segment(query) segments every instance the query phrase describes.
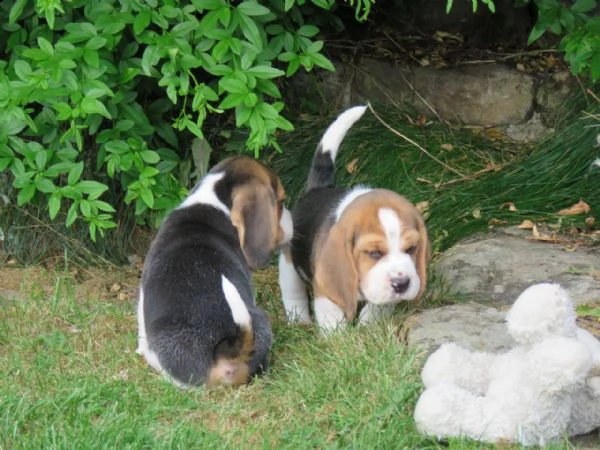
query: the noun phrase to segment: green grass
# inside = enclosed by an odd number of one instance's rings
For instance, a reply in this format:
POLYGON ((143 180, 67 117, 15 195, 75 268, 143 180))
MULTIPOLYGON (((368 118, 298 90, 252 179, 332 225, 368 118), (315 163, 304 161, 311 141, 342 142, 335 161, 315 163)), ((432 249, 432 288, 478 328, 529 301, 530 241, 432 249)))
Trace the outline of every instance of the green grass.
MULTIPOLYGON (((407 112, 393 107, 375 105, 376 112, 389 126, 416 142, 444 164, 467 176, 464 180, 446 167, 388 129, 369 111, 354 125, 343 142, 338 158, 338 186, 350 186, 363 183, 396 191, 414 202, 428 202, 427 225, 436 250, 444 250, 462 238, 501 225, 516 224, 525 219, 559 222, 556 212, 572 205, 582 198, 591 206, 593 214, 600 209, 600 169, 590 165, 600 154, 600 149, 596 147, 596 136, 600 130, 600 103, 591 99, 589 103, 576 95, 564 108, 568 112, 556 126, 556 133, 543 142, 523 148, 503 141, 486 139, 472 130, 453 129, 436 122, 423 126, 412 125, 407 119, 407 112), (514 203, 518 212, 502 206, 508 202, 514 203), (491 165, 499 170, 479 173, 491 165), (350 174, 346 166, 355 163, 355 170, 350 174)), ((270 162, 280 175, 292 204, 303 190, 312 157, 322 134, 335 117, 324 117, 319 119, 309 118, 297 124, 294 132, 282 138, 283 155, 271 155, 270 162)), ((583 225, 583 216, 560 218, 562 226, 583 225)))
MULTIPOLYGON (((312 328, 285 326, 272 271, 259 279, 259 301, 271 314, 275 336, 271 369, 268 374, 239 389, 230 388, 181 390, 169 384, 144 364, 136 353, 136 322, 133 302, 79 294, 70 275, 56 273, 54 285, 27 285, 14 300, 0 299, 0 365, 4 374, 0 379, 0 449, 85 449, 91 448, 214 449, 428 449, 447 448, 433 440, 419 435, 413 424, 412 411, 422 388, 419 377, 420 358, 403 344, 401 326, 404 311, 389 322, 378 326, 349 328, 328 339, 320 338, 312 328)), ((465 440, 453 440, 446 446, 451 449, 493 448, 465 440)))

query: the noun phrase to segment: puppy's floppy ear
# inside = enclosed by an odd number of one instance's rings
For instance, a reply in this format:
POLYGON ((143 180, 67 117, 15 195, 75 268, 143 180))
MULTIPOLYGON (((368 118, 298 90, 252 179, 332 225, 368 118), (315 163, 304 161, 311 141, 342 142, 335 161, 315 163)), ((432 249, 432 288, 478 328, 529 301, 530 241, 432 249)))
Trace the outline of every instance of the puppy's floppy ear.
POLYGON ((357 311, 358 281, 358 273, 355 259, 353 254, 354 244, 353 233, 338 223, 331 228, 326 238, 323 246, 319 249, 315 259, 314 286, 315 297, 320 296, 326 297, 341 308, 349 321, 353 319, 357 311))
POLYGON ((231 217, 232 223, 237 229, 241 247, 248 265, 254 269, 264 266, 269 262, 276 244, 276 240, 278 229, 277 204, 274 193, 262 183, 252 182, 236 189, 233 194, 231 217))
POLYGON ((417 300, 421 298, 426 288, 427 282, 427 266, 430 256, 430 246, 426 227, 422 218, 420 216, 418 220, 419 234, 419 240, 415 257, 417 274, 418 274, 420 281, 420 288, 416 298, 417 300))

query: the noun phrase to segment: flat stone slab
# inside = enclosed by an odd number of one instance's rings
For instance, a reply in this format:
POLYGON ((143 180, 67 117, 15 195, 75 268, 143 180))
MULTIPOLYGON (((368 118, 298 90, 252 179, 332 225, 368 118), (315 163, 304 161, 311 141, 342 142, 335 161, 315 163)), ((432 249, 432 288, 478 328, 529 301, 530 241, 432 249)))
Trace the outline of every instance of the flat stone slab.
POLYGON ((530 115, 535 95, 534 78, 526 74, 500 65, 487 65, 439 70, 426 67, 399 67, 393 62, 364 57, 358 64, 353 87, 354 94, 373 102, 397 103, 408 102, 424 113, 431 114, 431 108, 446 119, 472 125, 506 125, 525 121, 530 115))
POLYGON ((505 322, 506 311, 475 303, 467 303, 465 304, 456 304, 428 310, 412 317, 408 322, 408 331, 407 335, 408 345, 424 352, 427 356, 437 349, 442 343, 453 342, 472 351, 483 351, 498 352, 507 350, 515 345, 513 338, 507 333, 505 322))
POLYGON ((436 263, 434 268, 436 272, 444 277, 449 284, 451 290, 471 301, 509 305, 513 303, 524 289, 533 284, 548 281, 560 283, 571 295, 575 305, 600 301, 600 257, 598 250, 582 247, 568 252, 563 245, 549 243, 526 239, 516 228, 488 235, 474 237, 461 242, 445 252, 436 263))

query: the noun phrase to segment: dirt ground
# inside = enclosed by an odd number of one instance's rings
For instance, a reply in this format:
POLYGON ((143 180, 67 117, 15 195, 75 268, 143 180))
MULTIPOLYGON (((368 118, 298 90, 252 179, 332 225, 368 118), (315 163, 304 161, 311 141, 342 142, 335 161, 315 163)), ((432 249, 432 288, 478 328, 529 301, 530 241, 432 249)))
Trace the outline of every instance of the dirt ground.
POLYGON ((0 267, 0 297, 14 297, 18 295, 24 295, 40 293, 48 295, 52 294, 58 278, 71 279, 75 294, 77 298, 94 297, 104 300, 127 301, 136 302, 141 269, 137 267, 91 268, 74 268, 62 269, 50 268, 40 265, 25 267, 14 264, 7 264, 0 267))

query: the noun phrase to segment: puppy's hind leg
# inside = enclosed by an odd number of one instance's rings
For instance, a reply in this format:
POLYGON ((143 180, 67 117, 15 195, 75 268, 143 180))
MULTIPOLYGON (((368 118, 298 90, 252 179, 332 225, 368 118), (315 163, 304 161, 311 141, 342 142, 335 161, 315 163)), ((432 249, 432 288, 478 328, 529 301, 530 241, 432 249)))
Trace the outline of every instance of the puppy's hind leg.
POLYGON ((283 304, 286 312, 287 318, 289 323, 311 324, 309 309, 309 302, 306 287, 296 270, 292 262, 288 248, 281 251, 279 258, 279 282, 283 304))
POLYGON ((252 318, 252 323, 254 338, 254 351, 252 359, 249 362, 250 376, 259 375, 267 371, 269 367, 270 359, 270 355, 273 339, 271 327, 268 316, 262 309, 256 307, 250 310, 252 318))

